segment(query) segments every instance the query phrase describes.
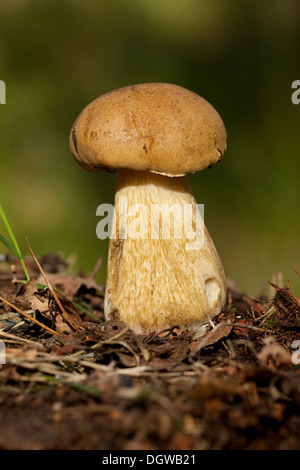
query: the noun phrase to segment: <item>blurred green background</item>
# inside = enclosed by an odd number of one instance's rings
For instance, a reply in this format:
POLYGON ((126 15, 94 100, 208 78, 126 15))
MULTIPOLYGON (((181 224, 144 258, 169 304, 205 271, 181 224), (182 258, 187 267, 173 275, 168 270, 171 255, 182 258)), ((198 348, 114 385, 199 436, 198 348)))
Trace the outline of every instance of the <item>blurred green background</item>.
MULTIPOLYGON (((115 174, 88 174, 78 167, 70 154, 68 139, 71 126, 81 109, 99 95, 116 88, 131 84, 154 81, 175 83, 192 90, 205 97, 220 113, 228 131, 228 149, 221 164, 190 177, 197 203, 205 203, 205 222, 218 250, 228 276, 236 281, 238 287, 256 297, 264 288, 269 293, 267 283, 277 271, 282 272, 284 282, 289 279, 294 293, 300 292, 300 279, 291 268, 292 263, 300 270, 299 236, 300 232, 299 208, 300 204, 299 176, 300 164, 300 105, 294 105, 291 100, 293 80, 300 79, 300 2, 296 0, 248 1, 215 0, 0 0, 0 79, 6 82, 6 104, 0 106, 0 199, 24 254, 28 253, 25 236, 38 256, 55 251, 76 260, 74 267, 90 272, 101 254, 104 261, 97 279, 104 282, 108 243, 96 238, 96 207, 103 202, 114 203, 115 174)), ((0 233, 5 231, 0 221, 0 233)))

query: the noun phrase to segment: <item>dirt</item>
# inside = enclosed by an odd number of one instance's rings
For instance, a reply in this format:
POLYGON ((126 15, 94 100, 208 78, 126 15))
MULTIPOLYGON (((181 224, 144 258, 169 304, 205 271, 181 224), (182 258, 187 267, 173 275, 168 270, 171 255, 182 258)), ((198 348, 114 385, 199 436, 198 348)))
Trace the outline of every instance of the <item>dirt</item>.
POLYGON ((105 287, 96 283, 93 277, 80 273, 76 276, 69 275, 66 264, 57 254, 51 254, 39 260, 42 272, 32 258, 25 261, 32 281, 25 283, 21 265, 10 257, 0 263, 0 339, 5 347, 5 363, 0 364, 0 449, 13 450, 215 450, 298 450, 300 418, 300 367, 295 341, 300 340, 300 301, 287 285, 283 287, 274 286, 274 295, 270 298, 253 298, 237 290, 233 282, 228 280, 228 301, 225 309, 207 325, 206 331, 199 338, 177 326, 145 335, 137 335, 121 322, 104 321, 103 300, 105 287))

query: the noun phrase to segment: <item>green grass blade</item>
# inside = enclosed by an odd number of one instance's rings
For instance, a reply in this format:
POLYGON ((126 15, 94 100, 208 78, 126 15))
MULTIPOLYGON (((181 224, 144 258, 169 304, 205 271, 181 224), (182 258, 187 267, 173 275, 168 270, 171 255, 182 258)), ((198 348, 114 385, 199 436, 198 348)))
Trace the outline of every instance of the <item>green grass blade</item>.
POLYGON ((104 321, 103 320, 99 318, 91 312, 81 304, 80 304, 74 300, 72 301, 75 306, 84 313, 94 320, 99 323, 104 323, 104 321))
POLYGON ((4 236, 0 234, 0 240, 15 256, 19 259, 21 259, 20 256, 15 248, 4 236))
MULTIPOLYGON (((16 254, 14 250, 13 249, 13 253, 20 259, 27 281, 31 280, 30 279, 24 260, 16 240, 7 218, 5 214, 1 204, 0 205, 0 215, 3 221, 12 241, 16 251, 16 254)), ((7 242, 7 241, 4 237, 0 240, 3 242, 3 239, 7 242)), ((3 243, 7 246, 5 242, 3 243)))
POLYGON ((88 386, 77 382, 69 382, 59 378, 51 376, 47 374, 43 374, 44 379, 48 382, 61 383, 65 385, 85 393, 94 397, 99 397, 102 395, 102 391, 92 386, 88 386))

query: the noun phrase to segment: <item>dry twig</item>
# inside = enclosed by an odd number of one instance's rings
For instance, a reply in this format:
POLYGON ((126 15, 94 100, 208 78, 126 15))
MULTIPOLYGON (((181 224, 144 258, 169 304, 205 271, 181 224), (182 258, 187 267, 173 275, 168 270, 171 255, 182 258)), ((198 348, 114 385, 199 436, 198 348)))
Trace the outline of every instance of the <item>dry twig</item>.
POLYGON ((56 301, 62 312, 64 316, 73 328, 79 331, 80 329, 71 319, 64 308, 55 292, 55 291, 48 280, 40 264, 32 250, 30 246, 27 237, 26 240, 29 249, 46 283, 51 293, 56 301))
POLYGON ((22 310, 18 307, 12 304, 11 303, 0 296, 0 300, 8 305, 12 308, 16 310, 21 314, 27 318, 31 321, 35 323, 41 327, 45 329, 49 332, 55 335, 60 335, 61 337, 61 334, 53 330, 45 325, 41 322, 36 319, 27 313, 22 310))

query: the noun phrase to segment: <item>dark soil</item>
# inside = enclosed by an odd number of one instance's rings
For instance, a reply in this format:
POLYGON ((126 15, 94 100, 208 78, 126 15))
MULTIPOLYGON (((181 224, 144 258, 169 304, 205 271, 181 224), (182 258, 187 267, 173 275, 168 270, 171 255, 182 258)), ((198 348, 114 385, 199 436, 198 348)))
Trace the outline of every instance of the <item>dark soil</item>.
POLYGON ((228 301, 225 310, 209 324, 203 336, 195 338, 191 332, 177 327, 143 336, 135 334, 121 322, 105 322, 103 312, 104 286, 97 285, 92 276, 66 274, 66 264, 56 255, 50 255, 39 260, 46 275, 47 283, 34 261, 26 261, 32 281, 24 285, 21 267, 13 260, 8 258, 0 264, 0 339, 5 346, 5 363, 0 365, 0 449, 49 450, 67 449, 98 450, 237 450, 299 450, 300 406, 300 372, 295 341, 300 340, 300 301, 288 287, 274 287, 274 297, 254 299, 236 289, 232 282, 228 282, 228 301))

